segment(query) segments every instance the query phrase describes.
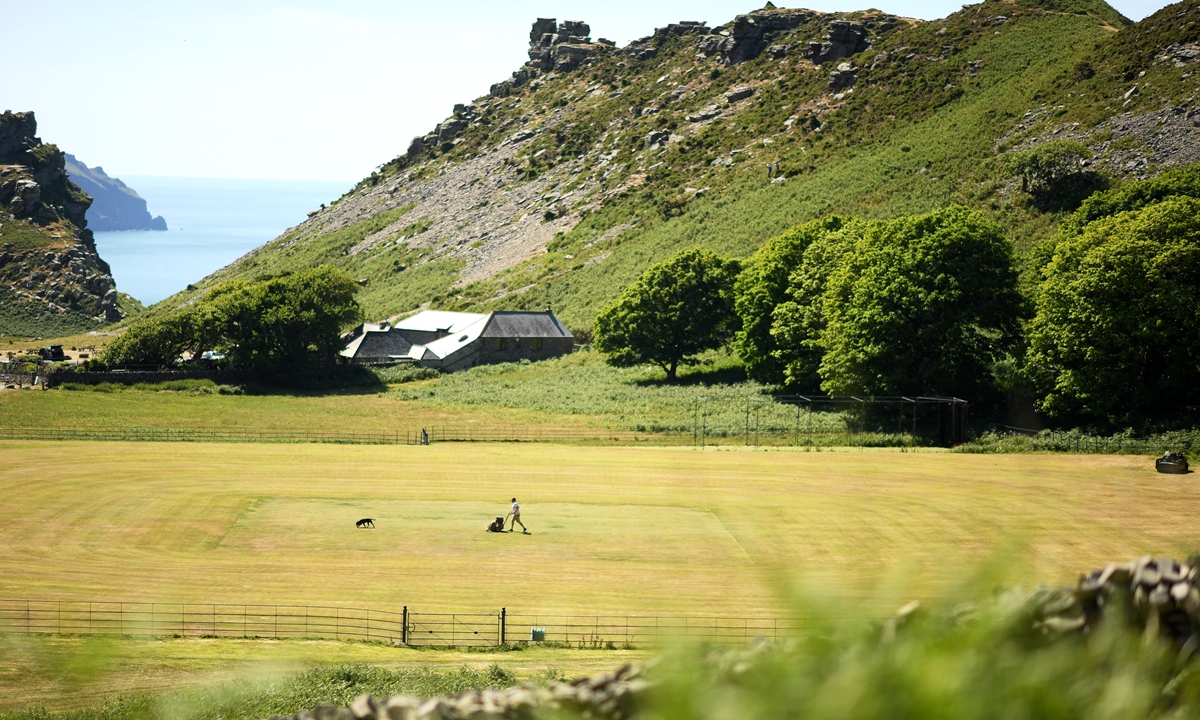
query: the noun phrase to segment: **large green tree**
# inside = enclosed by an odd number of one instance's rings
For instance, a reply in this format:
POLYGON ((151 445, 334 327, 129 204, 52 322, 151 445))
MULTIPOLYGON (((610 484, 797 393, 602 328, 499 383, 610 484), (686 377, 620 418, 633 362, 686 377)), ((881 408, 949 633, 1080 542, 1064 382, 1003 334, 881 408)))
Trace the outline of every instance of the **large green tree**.
POLYGON ((360 287, 344 272, 328 265, 254 282, 237 281, 220 286, 211 292, 198 311, 202 318, 197 324, 217 349, 226 353, 233 366, 264 369, 290 367, 314 362, 331 361, 344 344, 340 336, 342 328, 361 319, 361 309, 353 297, 360 287))
POLYGON ((671 259, 651 267, 599 313, 595 325, 595 346, 608 356, 606 361, 615 366, 632 366, 645 363, 656 364, 666 372, 668 382, 675 380, 678 365, 692 363, 698 353, 722 346, 738 328, 738 317, 735 311, 733 286, 740 269, 740 263, 706 250, 693 249, 681 252, 671 259))
POLYGON ((343 344, 339 333, 346 326, 361 319, 361 310, 353 297, 359 286, 345 273, 327 265, 286 275, 251 281, 236 281, 215 287, 196 305, 164 316, 142 320, 108 346, 100 359, 108 365, 174 364, 186 350, 198 355, 208 349, 226 353, 229 366, 248 369, 275 370, 331 361, 343 344))
POLYGON ((792 275, 791 305, 782 305, 775 310, 772 332, 790 347, 797 347, 788 376, 798 380, 811 373, 816 362, 822 389, 832 394, 952 394, 977 397, 990 380, 990 365, 1016 345, 1023 305, 1013 264, 1012 247, 997 225, 975 212, 954 206, 941 211, 884 222, 855 223, 814 243, 806 252, 801 268, 792 275))
POLYGON ((1200 200, 1177 195, 1149 205, 1152 195, 1145 186, 1133 197, 1100 199, 1112 209, 1139 202, 1144 207, 1093 220, 1080 233, 1062 233, 1047 264, 1041 268, 1041 281, 1036 293, 1036 315, 1031 324, 1027 370, 1039 389, 1041 410, 1061 420, 1119 426, 1165 417, 1187 405, 1200 404, 1200 367, 1195 340, 1200 321, 1200 200))
POLYGON ((741 321, 741 329, 736 335, 734 347, 744 362, 748 377, 761 382, 780 384, 787 382, 787 361, 781 357, 779 340, 772 332, 773 314, 780 305, 790 302, 789 290, 791 274, 799 269, 806 250, 815 242, 840 229, 849 219, 837 216, 813 221, 796 227, 768 241, 751 258, 735 283, 736 311, 741 321))
POLYGON ((788 277, 787 299, 774 308, 770 315, 772 336, 775 342, 774 358, 782 364, 786 383, 790 386, 807 391, 817 390, 821 383, 819 371, 825 351, 822 335, 826 327, 824 299, 829 279, 841 264, 847 252, 853 249, 857 238, 865 229, 865 224, 857 219, 841 223, 838 230, 820 235, 805 250, 800 264, 788 277))
POLYGON ((138 322, 108 344, 101 356, 103 363, 112 366, 173 366, 184 353, 195 348, 195 314, 189 310, 158 317, 150 318, 138 322))

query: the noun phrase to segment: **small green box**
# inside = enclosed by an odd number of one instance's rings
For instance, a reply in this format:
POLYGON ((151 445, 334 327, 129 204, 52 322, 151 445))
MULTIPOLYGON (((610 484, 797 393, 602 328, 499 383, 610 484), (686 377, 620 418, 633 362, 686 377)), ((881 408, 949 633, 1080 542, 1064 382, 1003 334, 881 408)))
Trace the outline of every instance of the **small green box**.
POLYGON ((545 640, 545 628, 531 628, 530 633, 530 642, 541 642, 545 640))

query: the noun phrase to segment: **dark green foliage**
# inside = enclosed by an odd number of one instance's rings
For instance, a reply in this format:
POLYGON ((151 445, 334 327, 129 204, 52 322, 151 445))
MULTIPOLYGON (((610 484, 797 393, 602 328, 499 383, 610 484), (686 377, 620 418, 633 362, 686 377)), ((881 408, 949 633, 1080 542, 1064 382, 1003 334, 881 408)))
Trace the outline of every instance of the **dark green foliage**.
POLYGON ((1090 165, 1093 154, 1085 144, 1071 140, 1060 140, 1047 143, 1031 149, 1013 154, 1008 160, 1009 171, 1021 178, 1021 189, 1030 195, 1037 206, 1046 210, 1076 207, 1087 196, 1099 189, 1103 181, 1090 165))
POLYGON ((724 258, 709 250, 685 250, 667 261, 652 266, 614 301, 601 311, 595 323, 595 347, 608 355, 608 362, 618 368, 647 363, 657 364, 666 372, 668 381, 674 381, 679 363, 691 364, 699 353, 722 346, 737 328, 738 317, 734 310, 734 283, 741 266, 737 261, 724 258))
POLYGON ((853 223, 812 243, 791 279, 790 301, 775 308, 772 328, 789 381, 799 385, 811 381, 815 370, 825 391, 834 394, 895 395, 899 394, 952 395, 976 398, 984 393, 990 365, 1016 345, 1023 302, 1017 290, 1011 245, 996 224, 966 208, 956 207, 887 222, 853 223))
POLYGON ((361 310, 353 298, 359 287, 345 272, 326 266, 257 282, 235 281, 214 289, 200 305, 197 337, 202 349, 209 347, 226 352, 233 367, 276 369, 301 366, 315 361, 330 362, 344 345, 340 335, 343 328, 361 318, 361 310))
POLYGON ((780 384, 785 382, 784 363, 778 356, 777 338, 771 334, 772 314, 775 308, 788 300, 789 278, 800 265, 806 249, 816 240, 831 232, 837 231, 847 222, 846 218, 836 216, 806 223, 770 240, 752 256, 735 284, 736 310, 741 320, 742 328, 736 335, 734 347, 745 363, 747 376, 760 382, 780 384))
POLYGON ((329 363, 344 344, 339 334, 344 327, 362 318, 354 296, 359 286, 342 271, 325 266, 255 281, 237 280, 218 286, 194 306, 165 316, 145 318, 108 346, 100 359, 107 365, 174 365, 186 349, 197 355, 211 349, 226 354, 229 367, 262 370, 293 369, 317 363, 329 363))
POLYGON ((109 366, 128 366, 175 365, 184 352, 194 347, 196 336, 195 314, 191 312, 181 312, 157 318, 150 318, 135 325, 111 342, 102 353, 102 361, 109 366))
POLYGON ((1063 235, 1080 235, 1088 224, 1098 219, 1115 215, 1122 212, 1139 209, 1172 196, 1185 196, 1200 199, 1200 162, 1166 172, 1152 179, 1133 183, 1095 194, 1086 199, 1072 216, 1064 222, 1061 231, 1063 235))
POLYGON ((880 395, 913 393, 981 397, 990 365, 1016 345, 1023 302, 1018 292, 1011 245, 999 227, 975 211, 953 207, 934 213, 867 225, 829 280, 823 302, 826 326, 820 337, 826 351, 820 368, 823 389, 832 394, 866 393, 880 395))
POLYGON ((1080 234, 1061 237, 1042 273, 1036 296, 1037 313, 1031 325, 1028 371, 1040 390, 1042 410, 1055 419, 1117 426, 1173 416, 1186 406, 1200 404, 1200 367, 1196 362, 1196 330, 1200 325, 1200 199, 1174 196, 1155 204, 1091 222, 1080 234))

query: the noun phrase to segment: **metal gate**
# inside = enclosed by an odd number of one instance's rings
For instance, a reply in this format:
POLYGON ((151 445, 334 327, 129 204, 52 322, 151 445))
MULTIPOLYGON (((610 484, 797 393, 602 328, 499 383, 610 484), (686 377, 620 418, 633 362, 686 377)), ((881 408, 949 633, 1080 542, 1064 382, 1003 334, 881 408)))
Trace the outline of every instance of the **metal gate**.
POLYGON ((502 644, 501 613, 481 614, 460 614, 420 613, 407 611, 407 630, 405 640, 411 646, 460 647, 483 646, 497 646, 502 644))

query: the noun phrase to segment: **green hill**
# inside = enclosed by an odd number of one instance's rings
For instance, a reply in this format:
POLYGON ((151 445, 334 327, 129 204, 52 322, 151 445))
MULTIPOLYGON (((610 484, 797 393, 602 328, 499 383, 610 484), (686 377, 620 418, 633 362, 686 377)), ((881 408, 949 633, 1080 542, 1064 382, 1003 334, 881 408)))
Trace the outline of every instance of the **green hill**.
POLYGON ((450 118, 308 221, 158 306, 172 309, 217 282, 333 263, 363 283, 360 300, 372 318, 398 314, 428 303, 443 309, 541 308, 549 304, 574 329, 587 329, 599 308, 650 264, 693 245, 743 257, 788 227, 832 212, 883 218, 959 203, 984 211, 1002 224, 1022 251, 1053 232, 1065 208, 1048 211, 1032 205, 1006 170, 1005 154, 1059 138, 1080 139, 1096 153, 1096 164, 1115 180, 1151 176, 1164 168, 1200 159, 1195 96, 1200 2, 1179 2, 1134 25, 1103 2, 989 0, 930 23, 869 11, 832 14, 767 7, 714 29, 681 22, 621 48, 590 40, 587 26, 539 22, 531 34, 531 63, 450 118))

